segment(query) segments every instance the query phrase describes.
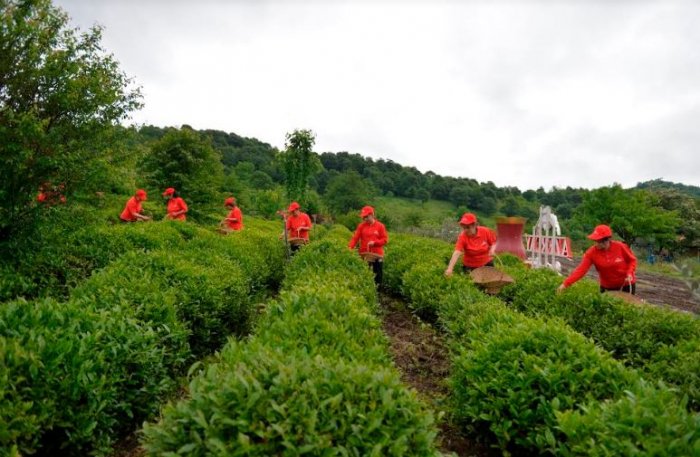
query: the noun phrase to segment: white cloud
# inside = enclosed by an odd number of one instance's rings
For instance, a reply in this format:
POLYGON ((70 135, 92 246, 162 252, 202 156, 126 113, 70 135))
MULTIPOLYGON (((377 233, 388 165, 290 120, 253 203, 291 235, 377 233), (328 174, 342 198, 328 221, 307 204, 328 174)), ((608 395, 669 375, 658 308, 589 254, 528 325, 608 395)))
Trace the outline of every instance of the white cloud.
POLYGON ((590 2, 586 1, 472 2, 426 1, 328 2, 125 2, 58 0, 82 28, 96 22, 106 25, 104 44, 121 61, 123 69, 143 86, 146 107, 134 116, 135 122, 217 129, 252 136, 282 148, 285 134, 295 128, 310 128, 317 133, 317 151, 349 151, 447 175, 468 177, 523 189, 550 186, 597 187, 618 182, 628 186, 657 177, 700 186, 696 148, 700 135, 695 133, 700 107, 699 5, 691 2, 590 2))

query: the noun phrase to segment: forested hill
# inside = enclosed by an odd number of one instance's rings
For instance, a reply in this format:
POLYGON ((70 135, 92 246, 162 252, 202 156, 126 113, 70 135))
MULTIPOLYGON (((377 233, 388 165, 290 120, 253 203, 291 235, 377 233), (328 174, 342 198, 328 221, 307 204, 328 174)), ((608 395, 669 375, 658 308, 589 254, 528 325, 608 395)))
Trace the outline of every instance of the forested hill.
POLYGON ((656 179, 637 184, 636 188, 640 189, 655 190, 674 190, 686 194, 695 198, 700 198, 700 187, 678 183, 671 182, 660 179, 656 179))

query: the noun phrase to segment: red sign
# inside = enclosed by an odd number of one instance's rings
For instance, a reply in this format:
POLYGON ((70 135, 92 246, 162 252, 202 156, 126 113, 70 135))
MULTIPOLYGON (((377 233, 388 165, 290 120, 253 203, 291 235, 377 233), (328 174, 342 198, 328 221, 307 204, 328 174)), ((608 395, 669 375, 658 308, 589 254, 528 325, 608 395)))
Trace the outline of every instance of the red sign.
POLYGON ((567 237, 543 236, 525 235, 526 243, 526 250, 531 253, 546 254, 569 258, 569 259, 573 258, 571 247, 571 240, 567 237))

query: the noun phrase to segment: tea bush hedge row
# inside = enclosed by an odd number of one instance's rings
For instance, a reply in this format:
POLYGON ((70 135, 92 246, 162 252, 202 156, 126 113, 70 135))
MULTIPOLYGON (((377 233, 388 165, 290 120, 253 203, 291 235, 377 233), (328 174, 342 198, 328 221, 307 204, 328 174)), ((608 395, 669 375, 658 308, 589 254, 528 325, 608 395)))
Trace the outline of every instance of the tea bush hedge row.
POLYGON ((696 316, 668 309, 645 305, 631 304, 609 294, 601 294, 593 281, 583 280, 560 294, 555 293, 556 288, 561 282, 561 277, 551 270, 543 269, 529 271, 520 266, 508 269, 517 281, 504 289, 500 295, 514 308, 528 315, 556 316, 562 319, 574 329, 589 337, 616 357, 631 366, 643 369, 650 378, 665 381, 679 388, 681 392, 689 396, 689 407, 695 410, 700 409, 700 381, 697 370, 698 362, 697 348, 700 343, 700 321, 696 316))
POLYGON ((109 453, 113 440, 156 411, 160 403, 176 389, 176 380, 195 358, 219 348, 230 335, 242 336, 248 331, 253 302, 263 287, 272 285, 279 274, 283 251, 276 237, 276 229, 261 227, 247 236, 219 236, 189 224, 157 223, 121 226, 110 236, 117 240, 122 229, 129 236, 122 246, 132 248, 72 291, 66 302, 47 299, 8 302, 0 308, 0 346, 4 347, 0 380, 0 455, 64 454, 79 455, 109 453), (157 239, 161 233, 169 234, 162 248, 145 251, 132 241, 136 238, 157 239), (248 260, 235 260, 245 252, 248 260))
POLYGON ((648 387, 635 371, 625 367, 559 319, 528 317, 507 307, 502 301, 478 292, 468 277, 458 276, 447 279, 442 276, 446 263, 441 255, 426 259, 416 259, 414 252, 437 251, 434 241, 427 242, 413 237, 395 237, 385 265, 392 278, 401 278, 399 288, 417 310, 434 309, 440 323, 448 332, 453 360, 451 381, 454 401, 454 416, 473 429, 492 433, 503 452, 530 453, 578 454, 582 444, 569 448, 567 442, 576 434, 579 443, 591 442, 590 446, 605 456, 605 450, 627 447, 624 455, 655 455, 648 450, 665 443, 690 455, 699 447, 697 428, 691 427, 697 417, 686 411, 676 395, 663 385, 648 387), (628 417, 613 412, 624 408, 625 392, 676 400, 671 404, 651 401, 644 404, 644 414, 663 416, 670 427, 658 421, 650 425, 641 419, 642 414, 628 417), (604 431, 627 427, 635 432, 627 435, 601 432, 597 429, 561 428, 559 419, 566 411, 580 415, 582 424, 590 414, 608 415, 610 422, 601 426, 604 431), (604 436, 605 444, 594 441, 604 436), (412 256, 412 262, 402 256, 412 256))
POLYGON ((439 455, 434 447, 435 428, 432 415, 416 398, 415 392, 402 385, 389 357, 387 343, 376 314, 376 298, 371 271, 345 247, 350 236, 349 231, 330 229, 321 241, 312 242, 295 255, 287 271, 279 299, 268 306, 253 336, 247 343, 232 341, 223 349, 218 363, 211 365, 190 383, 190 398, 167 406, 159 423, 145 426, 145 447, 149 455, 236 456, 300 455, 359 456, 439 455))

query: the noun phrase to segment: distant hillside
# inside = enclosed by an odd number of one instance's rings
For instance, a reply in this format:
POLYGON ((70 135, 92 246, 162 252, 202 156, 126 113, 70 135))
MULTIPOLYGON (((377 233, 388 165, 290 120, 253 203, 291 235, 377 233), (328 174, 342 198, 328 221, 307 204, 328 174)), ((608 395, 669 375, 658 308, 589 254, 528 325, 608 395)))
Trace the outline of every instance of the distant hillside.
POLYGON ((668 190, 675 190, 693 197, 696 198, 700 198, 700 187, 671 182, 660 179, 656 179, 636 184, 636 188, 642 189, 657 190, 665 189, 668 190))

